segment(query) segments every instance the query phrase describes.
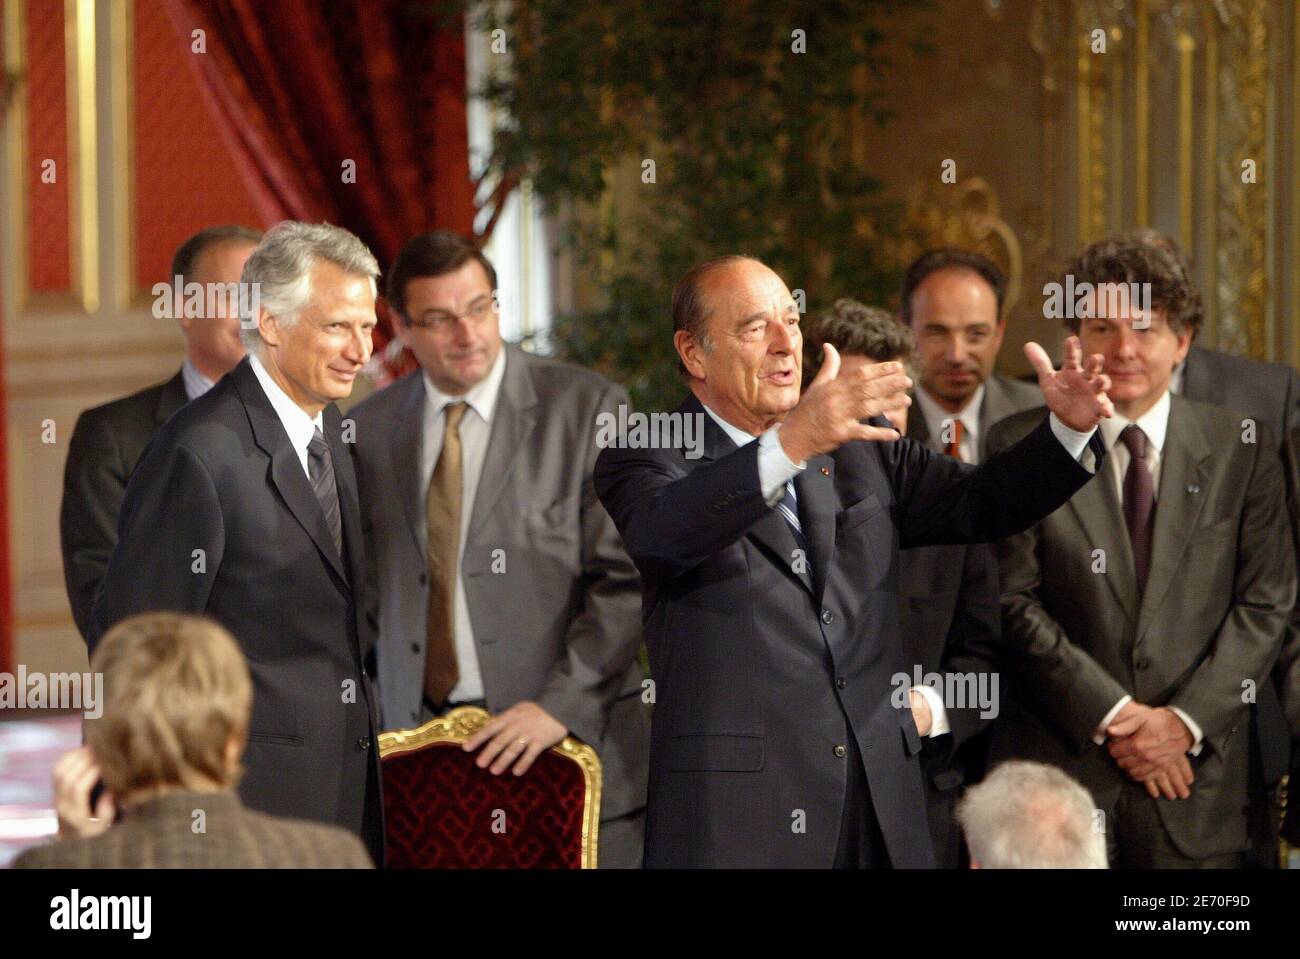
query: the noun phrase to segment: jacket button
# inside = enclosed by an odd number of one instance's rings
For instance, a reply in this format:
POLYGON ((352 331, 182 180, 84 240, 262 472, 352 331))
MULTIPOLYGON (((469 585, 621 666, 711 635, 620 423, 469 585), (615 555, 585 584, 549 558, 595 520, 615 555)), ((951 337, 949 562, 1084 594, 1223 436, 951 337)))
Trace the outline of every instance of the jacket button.
POLYGON ((847 685, 847 681, 842 678, 836 678, 836 687, 841 690, 845 689, 847 685))
POLYGON ((358 747, 363 750, 368 750, 370 747, 370 741, 368 737, 363 737, 358 740, 358 747))
POLYGON ((427 585, 428 577, 426 572, 421 572, 419 575, 419 584, 422 586, 427 585))
POLYGON ((412 653, 418 654, 420 651, 420 647, 418 643, 412 641, 411 648, 412 653))
POLYGON ((1147 670, 1151 666, 1151 661, 1149 657, 1143 656, 1138 659, 1136 665, 1138 670, 1143 671, 1147 670))
POLYGON ((837 758, 844 758, 847 754, 847 748, 843 745, 836 745, 833 750, 834 754, 837 758))
POLYGON ((832 623, 834 619, 834 613, 829 609, 824 609, 821 614, 821 623, 828 625, 832 623))

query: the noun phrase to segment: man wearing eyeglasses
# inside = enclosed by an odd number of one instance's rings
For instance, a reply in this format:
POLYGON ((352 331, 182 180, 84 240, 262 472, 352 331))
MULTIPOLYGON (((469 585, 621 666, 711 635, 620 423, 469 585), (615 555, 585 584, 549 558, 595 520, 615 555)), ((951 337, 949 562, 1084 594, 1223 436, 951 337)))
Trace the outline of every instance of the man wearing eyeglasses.
MULTIPOLYGON (((641 865, 650 723, 642 698, 639 577, 593 487, 599 416, 628 403, 625 389, 590 371, 533 355, 501 342, 495 268, 476 246, 454 233, 439 230, 410 240, 388 271, 387 292, 397 335, 421 368, 356 406, 354 451, 379 635, 377 659, 384 728, 413 728, 459 705, 482 705, 494 718, 465 745, 495 775, 524 776, 540 754, 570 734, 595 748, 604 766, 598 865, 634 867, 641 865)), ((485 840, 509 839, 483 823, 485 840)))

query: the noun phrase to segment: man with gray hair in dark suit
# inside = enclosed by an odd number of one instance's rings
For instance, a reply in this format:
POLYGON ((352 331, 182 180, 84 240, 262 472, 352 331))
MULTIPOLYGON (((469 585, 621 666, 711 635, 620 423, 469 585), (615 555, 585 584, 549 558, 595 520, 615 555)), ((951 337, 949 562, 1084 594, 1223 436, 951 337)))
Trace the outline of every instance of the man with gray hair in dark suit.
POLYGON ((160 431, 131 477, 123 501, 120 537, 87 633, 92 654, 105 631, 128 616, 157 609, 208 615, 234 634, 249 661, 254 694, 241 794, 246 805, 261 811, 340 825, 361 836, 377 865, 383 862, 383 819, 377 750, 377 705, 365 667, 374 639, 364 616, 364 551, 355 477, 337 401, 346 399, 372 351, 378 264, 360 238, 337 226, 285 221, 270 229, 244 266, 241 334, 250 354, 211 390, 181 409, 160 431))

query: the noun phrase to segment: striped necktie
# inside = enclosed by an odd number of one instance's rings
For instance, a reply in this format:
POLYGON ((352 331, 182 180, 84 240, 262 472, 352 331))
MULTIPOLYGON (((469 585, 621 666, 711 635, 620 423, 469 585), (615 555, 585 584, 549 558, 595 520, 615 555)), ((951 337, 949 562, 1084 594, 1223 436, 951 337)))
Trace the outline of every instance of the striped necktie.
POLYGON ((805 545, 798 513, 798 508, 792 481, 786 481, 783 496, 776 506, 792 529, 797 543, 802 549, 805 545))

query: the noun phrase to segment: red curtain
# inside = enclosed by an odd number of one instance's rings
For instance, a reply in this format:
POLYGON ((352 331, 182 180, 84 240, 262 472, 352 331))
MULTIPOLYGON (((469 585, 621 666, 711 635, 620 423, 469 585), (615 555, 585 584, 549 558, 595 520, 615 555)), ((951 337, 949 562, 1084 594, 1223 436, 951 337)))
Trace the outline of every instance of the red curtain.
MULTIPOLYGON (((9 533, 7 439, 5 404, 6 392, 3 361, 0 362, 0 672, 14 673, 15 645, 13 635, 12 572, 9 533)), ((3 358, 3 313, 0 311, 0 361, 3 358)), ((4 118, 4 108, 0 103, 0 123, 4 118)), ((5 92, 0 89, 0 97, 5 92)))
MULTIPOLYGON (((166 0, 168 11, 187 49, 205 98, 227 140, 264 220, 324 220, 350 229, 368 243, 385 269, 407 238, 430 229, 445 228, 472 235, 475 187, 469 176, 463 17, 453 17, 457 3, 412 3, 407 0, 207 0, 166 0)), ((184 144, 183 149, 215 149, 218 145, 184 144)))

